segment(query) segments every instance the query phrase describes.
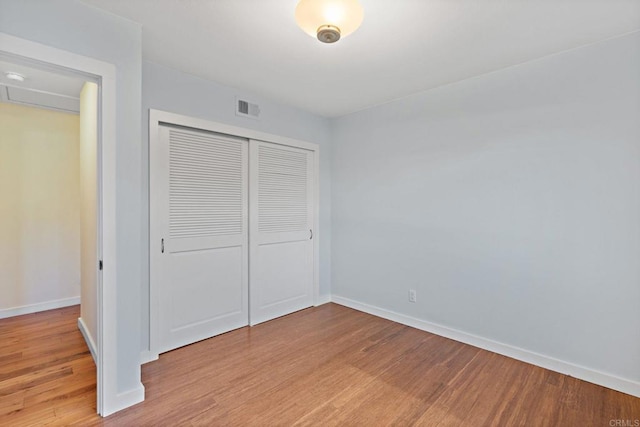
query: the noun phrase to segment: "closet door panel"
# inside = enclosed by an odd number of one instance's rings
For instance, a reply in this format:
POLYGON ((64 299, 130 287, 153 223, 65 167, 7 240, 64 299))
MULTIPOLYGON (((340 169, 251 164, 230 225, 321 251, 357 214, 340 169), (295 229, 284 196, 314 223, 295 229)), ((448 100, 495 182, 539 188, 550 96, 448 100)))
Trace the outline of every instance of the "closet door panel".
POLYGON ((165 167, 156 172, 162 175, 155 181, 161 183, 152 196, 161 200, 156 213, 161 217, 159 250, 154 266, 158 271, 158 306, 159 352, 163 352, 229 331, 248 324, 248 141, 209 132, 162 126, 160 130, 160 154, 165 167))
POLYGON ((250 144, 250 278, 250 321, 252 325, 308 307, 313 304, 313 210, 314 206, 313 151, 252 140, 250 144))

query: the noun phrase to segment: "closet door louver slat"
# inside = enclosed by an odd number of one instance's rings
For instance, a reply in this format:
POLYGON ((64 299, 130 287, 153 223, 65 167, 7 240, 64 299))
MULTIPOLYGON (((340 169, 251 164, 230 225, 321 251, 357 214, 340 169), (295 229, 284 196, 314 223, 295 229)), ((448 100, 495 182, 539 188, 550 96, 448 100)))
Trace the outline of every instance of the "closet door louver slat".
POLYGON ((245 184, 241 178, 243 156, 242 147, 237 141, 204 134, 198 135, 176 129, 170 129, 169 174, 169 232, 171 238, 204 237, 243 234, 243 188, 245 184))
POLYGON ((258 149, 259 162, 258 167, 258 228, 260 232, 287 232, 304 231, 308 229, 308 176, 307 153, 300 151, 290 151, 269 146, 261 145, 258 149))

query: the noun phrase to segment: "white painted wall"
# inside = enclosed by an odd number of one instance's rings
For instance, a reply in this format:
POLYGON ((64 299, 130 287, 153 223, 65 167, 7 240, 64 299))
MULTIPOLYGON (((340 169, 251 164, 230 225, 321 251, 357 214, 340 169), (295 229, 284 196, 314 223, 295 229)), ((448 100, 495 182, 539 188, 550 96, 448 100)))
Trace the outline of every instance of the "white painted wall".
POLYGON ((77 115, 4 103, 0 104, 0 318, 69 305, 78 304, 80 295, 80 283, 79 264, 80 259, 79 194, 79 121, 77 115))
POLYGON ((421 93, 333 121, 332 180, 332 294, 452 328, 636 382, 640 380, 640 33, 634 33, 421 93), (408 289, 417 289, 417 303, 408 303, 408 289))
POLYGON ((142 151, 140 135, 141 123, 140 109, 141 85, 141 27, 137 24, 86 5, 76 0, 0 0, 0 31, 8 34, 107 62, 116 65, 116 141, 105 141, 116 145, 116 215, 117 229, 116 240, 117 264, 117 309, 119 314, 117 328, 117 386, 119 393, 135 392, 140 389, 139 343, 140 339, 140 286, 141 270, 140 209, 141 203, 140 168, 142 151))
MULTIPOLYGON (((331 192, 330 169, 331 149, 328 120, 291 107, 285 106, 252 94, 209 81, 143 60, 142 74, 143 78, 142 95, 143 137, 142 187, 146 192, 143 198, 142 217, 142 241, 148 242, 149 231, 148 214, 149 207, 148 188, 149 171, 148 154, 148 123, 149 109, 156 109, 260 131, 310 142, 320 145, 321 156, 320 163, 320 295, 328 297, 330 290, 331 267, 330 258, 331 232, 331 192), (235 104, 237 95, 260 105, 262 119, 256 120, 235 116, 235 104)), ((149 247, 145 244, 142 249, 143 270, 142 287, 142 350, 148 349, 149 341, 149 247)))
POLYGON ((81 317, 90 339, 96 344, 97 336, 98 307, 97 302, 97 274, 96 265, 98 257, 97 248, 98 229, 97 216, 97 195, 97 148, 98 140, 97 136, 98 124, 98 86, 91 82, 86 82, 81 90, 80 99, 80 137, 79 146, 80 158, 79 162, 80 168, 80 246, 81 296, 81 317))

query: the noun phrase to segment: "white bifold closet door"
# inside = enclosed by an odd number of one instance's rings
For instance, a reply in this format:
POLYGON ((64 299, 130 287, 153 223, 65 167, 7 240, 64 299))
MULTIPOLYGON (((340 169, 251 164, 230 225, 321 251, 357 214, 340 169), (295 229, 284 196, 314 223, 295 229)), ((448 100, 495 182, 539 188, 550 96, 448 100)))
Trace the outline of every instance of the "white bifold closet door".
POLYGON ((308 150, 259 141, 250 140, 250 147, 250 299, 250 321, 252 325, 284 315, 313 305, 313 255, 314 169, 314 152, 308 150))
POLYGON ((153 203, 152 221, 159 232, 152 232, 152 251, 160 251, 154 265, 158 288, 158 349, 160 353, 244 326, 248 324, 248 152, 248 140, 213 133, 160 125, 158 151, 154 154, 153 203))

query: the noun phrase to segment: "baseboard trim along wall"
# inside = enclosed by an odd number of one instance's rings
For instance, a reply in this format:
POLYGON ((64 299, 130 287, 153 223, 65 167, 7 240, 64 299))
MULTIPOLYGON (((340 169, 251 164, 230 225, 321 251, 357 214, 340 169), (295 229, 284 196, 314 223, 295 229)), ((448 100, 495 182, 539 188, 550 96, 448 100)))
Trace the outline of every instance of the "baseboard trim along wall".
POLYGON ((71 297, 73 298, 68 298, 27 305, 3 309, 0 309, 0 319, 43 311, 66 307, 80 304, 80 297, 71 297))
POLYGON ((81 332, 93 358, 94 362, 97 366, 97 348, 95 342, 90 333, 83 319, 79 317, 77 323, 79 331, 81 332))
POLYGON ((103 416, 105 417, 121 410, 132 406, 143 401, 145 396, 145 388, 141 382, 138 387, 128 391, 120 393, 118 393, 115 400, 110 407, 103 408, 103 416))
POLYGON ((151 352, 152 351, 146 350, 142 350, 140 358, 141 358, 140 365, 145 364, 159 359, 159 355, 151 352))
POLYGON ((319 306, 321 305, 326 304, 332 301, 331 295, 319 295, 316 304, 313 305, 315 306, 319 306))
POLYGON ((625 393, 635 396, 640 398, 640 383, 553 358, 523 349, 443 326, 363 303, 336 295, 331 295, 332 302, 363 312, 415 328, 512 358, 563 374, 625 393))

